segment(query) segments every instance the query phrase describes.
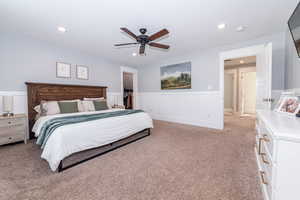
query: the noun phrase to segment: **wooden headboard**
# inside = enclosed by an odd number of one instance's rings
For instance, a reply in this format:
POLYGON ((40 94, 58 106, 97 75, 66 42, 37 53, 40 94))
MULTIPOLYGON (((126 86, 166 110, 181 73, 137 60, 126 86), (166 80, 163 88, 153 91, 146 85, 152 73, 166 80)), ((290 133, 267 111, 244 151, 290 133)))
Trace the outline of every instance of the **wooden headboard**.
POLYGON ((82 99, 85 97, 91 98, 102 97, 106 98, 106 93, 107 87, 99 86, 74 85, 57 84, 41 83, 36 83, 26 82, 27 87, 28 109, 29 131, 30 135, 30 139, 34 138, 34 135, 31 130, 35 122, 36 111, 34 109, 35 106, 39 105, 42 100, 48 101, 71 100, 78 99, 82 99))

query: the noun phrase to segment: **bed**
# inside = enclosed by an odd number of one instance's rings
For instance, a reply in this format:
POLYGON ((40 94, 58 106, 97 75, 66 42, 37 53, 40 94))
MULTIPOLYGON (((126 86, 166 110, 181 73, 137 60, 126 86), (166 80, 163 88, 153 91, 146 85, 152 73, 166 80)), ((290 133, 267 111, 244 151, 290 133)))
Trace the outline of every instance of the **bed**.
POLYGON ((55 100, 55 101, 76 99, 106 97, 106 87, 94 86, 70 85, 39 83, 26 83, 28 95, 28 113, 30 132, 30 138, 37 138, 37 143, 43 134, 42 129, 45 125, 52 121, 60 119, 84 119, 87 121, 82 121, 70 124, 66 124, 56 128, 43 145, 41 157, 47 161, 52 171, 56 171, 60 172, 120 147, 150 135, 150 130, 153 126, 152 120, 148 114, 142 111, 133 111, 117 109, 111 109, 99 111, 62 114, 52 115, 40 117, 37 121, 35 118, 36 114, 34 107, 44 100, 48 101, 55 100), (65 165, 64 161, 72 156, 82 152, 93 151, 97 149, 94 154, 83 157, 65 165), (91 117, 99 117, 92 120, 85 119, 91 117))

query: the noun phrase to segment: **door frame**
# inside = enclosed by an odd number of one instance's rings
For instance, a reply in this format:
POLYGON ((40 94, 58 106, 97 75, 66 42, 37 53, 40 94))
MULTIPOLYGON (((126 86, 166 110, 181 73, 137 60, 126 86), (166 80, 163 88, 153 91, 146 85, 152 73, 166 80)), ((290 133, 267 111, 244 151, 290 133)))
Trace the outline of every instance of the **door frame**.
MULTIPOLYGON (((219 72, 220 72, 219 76, 220 80, 219 86, 220 88, 221 106, 220 104, 221 121, 220 128, 224 130, 224 64, 225 66, 224 61, 228 59, 232 59, 236 58, 252 56, 257 56, 260 52, 264 51, 267 45, 270 44, 272 45, 272 43, 264 43, 260 45, 251 46, 232 50, 221 52, 219 57, 220 59, 220 66, 219 72)), ((270 86, 269 88, 269 92, 271 95, 272 78, 272 74, 269 74, 269 82, 270 86)), ((272 61, 268 61, 270 62, 267 67, 269 67, 269 72, 272 73, 272 61)))
POLYGON ((124 94, 123 79, 123 73, 125 72, 134 74, 133 75, 133 109, 137 109, 139 108, 138 93, 138 70, 134 68, 125 66, 121 66, 120 69, 121 81, 121 102, 119 102, 120 104, 124 106, 123 98, 124 94))

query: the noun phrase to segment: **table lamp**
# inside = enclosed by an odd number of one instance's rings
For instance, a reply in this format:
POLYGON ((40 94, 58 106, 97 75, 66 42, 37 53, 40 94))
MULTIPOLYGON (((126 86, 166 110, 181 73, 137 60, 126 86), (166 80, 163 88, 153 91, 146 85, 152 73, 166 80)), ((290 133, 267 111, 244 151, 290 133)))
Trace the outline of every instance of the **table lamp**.
POLYGON ((3 116, 8 117, 15 115, 13 113, 13 111, 14 100, 13 96, 4 96, 2 97, 3 109, 3 116))

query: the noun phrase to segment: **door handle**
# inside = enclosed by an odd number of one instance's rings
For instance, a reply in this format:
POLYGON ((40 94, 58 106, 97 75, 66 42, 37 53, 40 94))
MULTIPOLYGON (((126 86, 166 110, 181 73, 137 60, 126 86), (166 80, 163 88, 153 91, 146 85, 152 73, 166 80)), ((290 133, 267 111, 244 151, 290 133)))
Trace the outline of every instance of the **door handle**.
POLYGON ((271 103, 275 101, 275 99, 271 98, 263 98, 263 102, 271 102, 271 103))

